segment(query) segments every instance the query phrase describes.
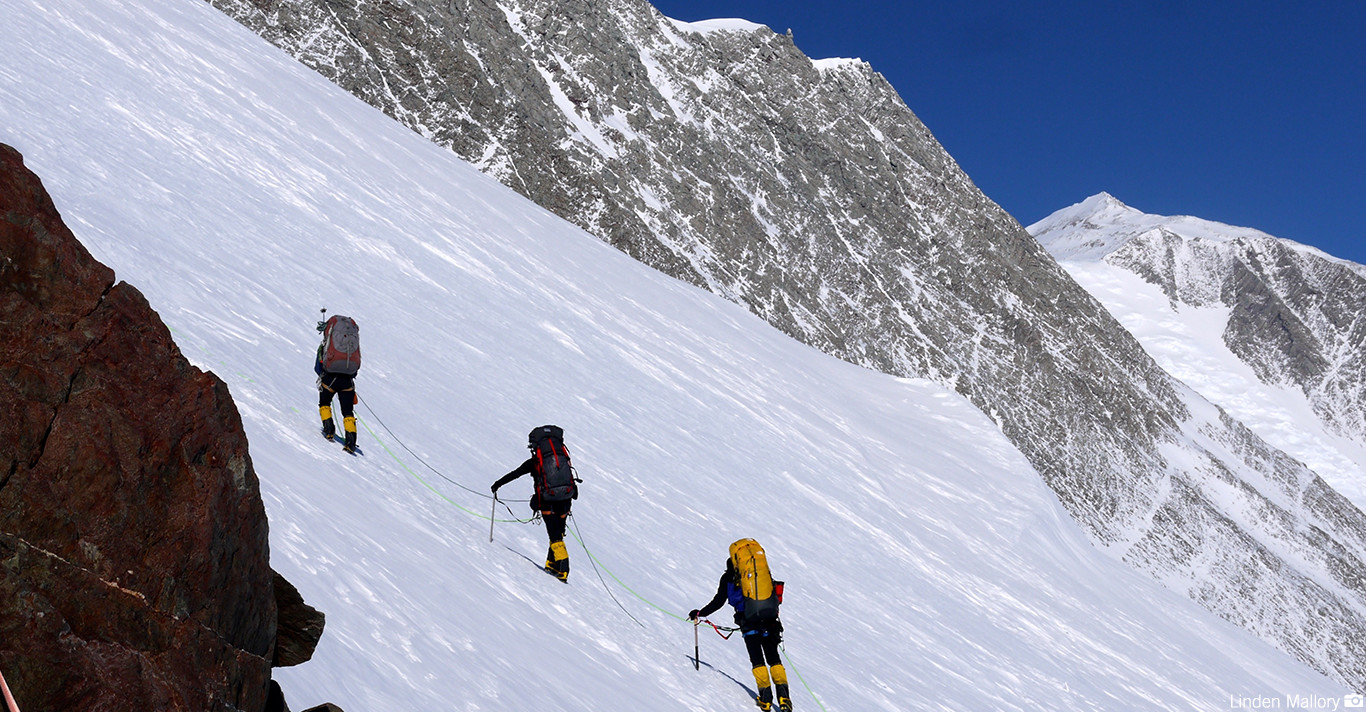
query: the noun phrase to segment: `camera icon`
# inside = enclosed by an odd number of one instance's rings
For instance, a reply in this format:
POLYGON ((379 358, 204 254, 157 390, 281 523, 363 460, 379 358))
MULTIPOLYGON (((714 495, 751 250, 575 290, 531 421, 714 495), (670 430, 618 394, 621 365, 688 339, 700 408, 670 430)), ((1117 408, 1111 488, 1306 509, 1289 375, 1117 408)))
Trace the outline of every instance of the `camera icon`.
POLYGON ((1350 694, 1345 696, 1343 704, 1344 708, 1366 708, 1366 698, 1364 698, 1362 694, 1350 694))

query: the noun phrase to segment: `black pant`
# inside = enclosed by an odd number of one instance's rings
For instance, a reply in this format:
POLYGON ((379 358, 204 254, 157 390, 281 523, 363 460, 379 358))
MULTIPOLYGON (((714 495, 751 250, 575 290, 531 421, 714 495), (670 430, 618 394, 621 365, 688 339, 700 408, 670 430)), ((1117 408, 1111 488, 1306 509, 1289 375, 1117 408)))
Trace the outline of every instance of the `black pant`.
POLYGON ((562 501, 546 503, 538 508, 545 524, 548 537, 551 543, 563 540, 567 526, 567 518, 571 510, 572 500, 564 500, 562 501))
POLYGON ((777 646, 781 643, 781 625, 775 621, 756 629, 748 630, 742 630, 743 637, 752 667, 770 666, 782 664, 777 646))
POLYGON ((354 382, 352 377, 344 375, 328 373, 323 373, 320 378, 319 391, 320 395, 319 406, 330 406, 336 393, 340 393, 339 405, 343 418, 353 417, 356 399, 354 389, 354 382))

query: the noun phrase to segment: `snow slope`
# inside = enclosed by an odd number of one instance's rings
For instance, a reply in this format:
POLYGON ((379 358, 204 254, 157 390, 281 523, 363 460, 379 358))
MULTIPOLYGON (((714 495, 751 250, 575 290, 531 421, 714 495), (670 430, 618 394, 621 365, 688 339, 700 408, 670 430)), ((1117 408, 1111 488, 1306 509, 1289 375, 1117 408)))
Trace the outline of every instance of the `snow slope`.
POLYGON ((146 293, 190 359, 226 379, 242 412, 272 525, 273 563, 328 620, 315 660, 277 674, 294 709, 332 700, 348 710, 744 710, 753 684, 740 642, 704 634, 700 672, 690 663, 692 630, 680 616, 710 598, 730 540, 759 538, 788 590, 783 615, 797 707, 809 710, 1222 710, 1245 695, 1317 694, 1340 698, 1344 689, 1093 548, 1023 458, 975 407, 937 385, 872 373, 801 346, 735 305, 652 271, 525 200, 333 86, 204 4, 191 0, 0 0, 0 140, 15 145, 45 182, 68 223, 96 256, 146 293), (545 537, 538 527, 502 521, 489 544, 487 483, 521 462, 526 430, 547 421, 564 426, 585 484, 576 511, 570 586, 538 572, 545 537), (318 306, 358 318, 367 360, 359 380, 364 458, 348 458, 318 437, 311 367, 318 306), (603 569, 601 583, 582 543, 603 569))
MULTIPOLYGON (((1258 231, 1190 217, 1149 215, 1126 205, 1104 192, 1049 216, 1028 228, 1082 286, 1098 299, 1136 337, 1163 368, 1224 409, 1272 445, 1306 464, 1358 507, 1366 510, 1366 444, 1332 430, 1315 410, 1304 389, 1291 382, 1268 383, 1229 347, 1226 334, 1230 313, 1222 283, 1229 258, 1219 250, 1232 241, 1275 242, 1295 251, 1361 272, 1366 267, 1335 258, 1316 249, 1258 231), (1134 272, 1126 262, 1106 259, 1134 240, 1150 236, 1158 230, 1187 246, 1177 255, 1164 257, 1178 277, 1180 293, 1204 298, 1173 299, 1161 286, 1134 272)), ((1300 288, 1315 289, 1318 285, 1306 284, 1300 288)))

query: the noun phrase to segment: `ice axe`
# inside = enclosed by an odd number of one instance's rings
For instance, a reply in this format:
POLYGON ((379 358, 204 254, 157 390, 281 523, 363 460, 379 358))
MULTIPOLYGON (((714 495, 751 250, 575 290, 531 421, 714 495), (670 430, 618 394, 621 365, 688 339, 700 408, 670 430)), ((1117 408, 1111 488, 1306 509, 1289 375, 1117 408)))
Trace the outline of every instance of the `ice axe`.
POLYGON ((693 619, 694 627, 694 662, 695 670, 700 670, 700 657, 698 636, 698 629, 700 625, 700 621, 696 618, 693 619))
POLYGON ((490 520, 490 529, 489 542, 493 543, 493 535, 496 511, 496 508, 498 501, 496 490, 494 493, 492 506, 490 520))

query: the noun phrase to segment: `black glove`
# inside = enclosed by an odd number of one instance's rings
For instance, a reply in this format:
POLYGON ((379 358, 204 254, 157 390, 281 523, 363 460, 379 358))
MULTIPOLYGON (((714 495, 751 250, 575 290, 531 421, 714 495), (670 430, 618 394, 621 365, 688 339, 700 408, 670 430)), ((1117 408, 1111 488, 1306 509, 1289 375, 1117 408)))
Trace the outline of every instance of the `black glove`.
POLYGON ((699 617, 700 613, 700 609, 693 609, 688 613, 689 620, 693 621, 697 621, 699 617))
POLYGON ((495 484, 491 485, 491 490, 494 496, 496 497, 498 492, 499 486, 499 485, 495 483, 495 484))
POLYGON ((316 331, 320 333, 324 331, 325 327, 325 322, 319 321, 316 325, 316 331))

